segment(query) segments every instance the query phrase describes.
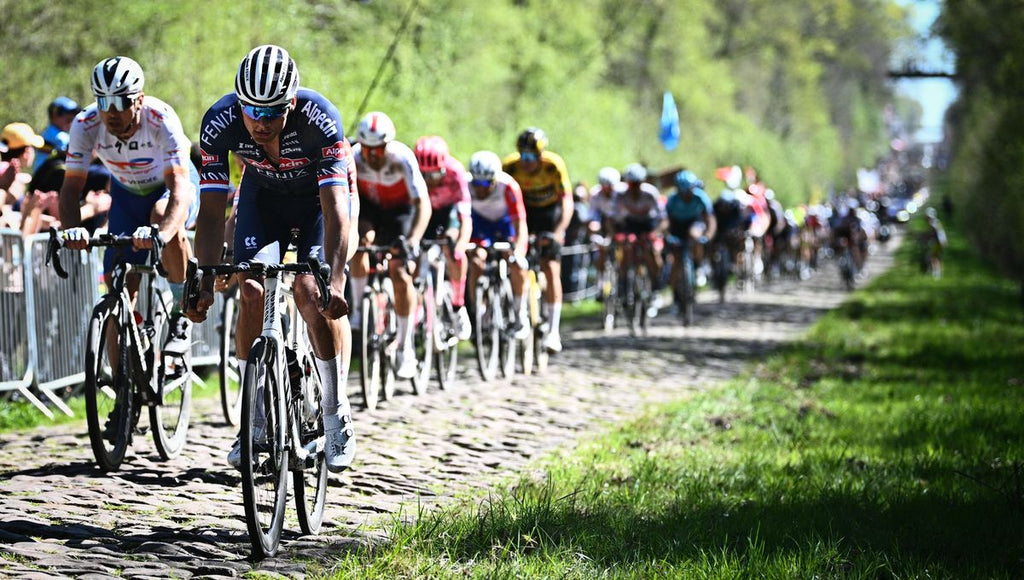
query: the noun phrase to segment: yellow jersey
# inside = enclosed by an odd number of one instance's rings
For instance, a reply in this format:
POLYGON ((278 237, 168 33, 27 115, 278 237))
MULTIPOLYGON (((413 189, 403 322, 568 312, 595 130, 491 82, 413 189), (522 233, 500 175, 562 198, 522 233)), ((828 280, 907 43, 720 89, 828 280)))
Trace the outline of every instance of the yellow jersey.
POLYGON ((518 151, 506 157, 503 162, 503 170, 514 178, 521 188, 523 196, 524 205, 528 208, 535 208, 548 207, 556 203, 560 203, 563 197, 572 196, 572 187, 564 161, 559 155, 548 151, 544 151, 540 153, 538 169, 533 173, 527 173, 523 170, 518 151))

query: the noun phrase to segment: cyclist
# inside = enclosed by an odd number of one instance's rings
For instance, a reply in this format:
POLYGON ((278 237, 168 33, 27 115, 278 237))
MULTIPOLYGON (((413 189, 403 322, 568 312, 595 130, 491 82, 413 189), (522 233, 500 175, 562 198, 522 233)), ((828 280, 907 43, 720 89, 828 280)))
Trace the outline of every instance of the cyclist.
POLYGON ((517 152, 504 158, 503 169, 521 186, 529 231, 537 237, 541 258, 541 267, 548 281, 543 304, 545 318, 550 321, 550 327, 541 345, 550 352, 560 352, 562 348, 559 327, 562 303, 561 267, 560 260, 561 247, 565 240, 565 233, 573 214, 572 186, 563 160, 559 155, 547 150, 547 137, 541 129, 531 127, 522 132, 517 138, 517 152))
POLYGON ((857 212, 859 203, 853 196, 836 201, 833 213, 829 220, 829 227, 832 237, 831 243, 834 252, 838 255, 844 242, 849 246, 855 267, 856 272, 861 272, 865 259, 864 250, 866 246, 867 237, 857 212))
MULTIPOLYGON (((470 186, 472 194, 472 241, 479 246, 489 246, 497 241, 505 241, 514 243, 513 256, 509 269, 514 301, 517 306, 515 325, 515 338, 524 339, 529 336, 528 311, 526 288, 526 256, 529 226, 520 186, 513 178, 502 170, 502 162, 496 153, 489 151, 478 151, 471 156, 469 168, 472 179, 470 186)), ((469 288, 475 291, 476 283, 484 266, 485 255, 481 250, 472 255, 469 277, 469 288)))
MULTIPOLYGON (((662 265, 661 252, 663 248, 662 235, 667 225, 665 206, 660 193, 654 185, 646 182, 647 169, 639 163, 633 163, 625 167, 622 175, 626 186, 616 198, 614 213, 612 219, 613 228, 618 239, 628 234, 635 235, 640 240, 647 263, 652 287, 656 292, 661 287, 661 277, 662 265)), ((656 309, 658 297, 656 293, 654 298, 656 309)))
MULTIPOLYGON (((396 374, 399 378, 408 379, 416 376, 417 364, 413 335, 415 330, 410 320, 415 302, 415 288, 406 260, 415 265, 415 257, 432 215, 429 195, 414 152, 405 144, 395 140, 396 130, 390 118, 382 112, 370 112, 358 124, 354 153, 359 194, 363 208, 359 222, 360 244, 391 245, 401 248, 402 254, 389 262, 389 275, 394 286, 397 321, 398 368, 396 374)), ((352 262, 351 286, 356 304, 356 321, 360 315, 358 309, 367 281, 370 257, 359 252, 352 262)))
POLYGON ((431 219, 427 226, 425 236, 429 239, 449 238, 455 242, 452 248, 446 246, 447 266, 446 274, 452 285, 452 305, 457 309, 459 322, 459 339, 466 340, 471 336, 471 323, 465 307, 465 290, 468 265, 466 258, 466 249, 472 229, 471 202, 466 171, 462 163, 450 155, 448 145, 441 136, 424 136, 417 141, 414 152, 425 181, 431 205, 431 219))
POLYGON ((925 210, 928 228, 924 236, 924 240, 926 247, 926 259, 929 265, 932 276, 936 279, 941 278, 941 262, 943 253, 947 243, 947 237, 943 227, 938 217, 935 208, 930 207, 925 210))
MULTIPOLYGON (((297 65, 284 48, 263 44, 251 50, 240 62, 235 79, 235 91, 219 99, 204 115, 201 132, 203 201, 197 226, 196 250, 201 263, 217 263, 222 250, 229 185, 229 151, 239 157, 247 168, 238 187, 233 259, 235 264, 253 259, 259 250, 276 241, 283 252, 297 231, 296 244, 300 258, 315 253, 332 267, 329 306, 321 312, 317 301, 319 294, 312 275, 296 275, 293 287, 295 302, 307 327, 323 389, 321 403, 324 419, 326 460, 329 471, 340 472, 351 464, 356 449, 346 385, 351 351, 351 330, 347 317, 348 305, 344 297, 346 266, 355 248, 355 220, 360 208, 353 184, 354 163, 348 142, 343 138, 341 116, 331 102, 315 91, 300 87, 297 65)), ((240 309, 235 336, 240 375, 244 373, 250 347, 261 332, 264 302, 262 281, 254 276, 240 276, 240 309)), ((196 322, 204 320, 213 301, 213 280, 206 277, 196 308, 188 313, 196 322)), ((228 456, 229 463, 237 468, 241 461, 240 443, 237 439, 228 456)))
MULTIPOLYGON (((590 233, 608 237, 610 233, 608 222, 614 211, 615 197, 626 186, 622 185, 620 172, 612 167, 602 167, 598 173, 598 184, 591 189, 590 202, 590 211, 588 227, 590 233)), ((597 258, 596 267, 599 280, 603 273, 608 250, 606 246, 599 245, 597 249, 597 258)))
MULTIPOLYGON (((695 268, 702 263, 704 255, 704 247, 708 240, 714 237, 717 228, 717 224, 711 202, 703 188, 703 184, 691 170, 684 170, 677 173, 675 178, 676 192, 667 200, 666 213, 669 221, 668 234, 679 240, 689 239, 692 262, 695 268)), ((671 287, 675 290, 682 263, 682 244, 673 248, 674 256, 670 278, 671 287)))
MULTIPOLYGON (((94 153, 111 173, 108 231, 113 234, 132 234, 134 250, 123 255, 129 263, 143 263, 153 243, 152 235, 159 235, 165 245, 161 257, 174 299, 169 326, 171 337, 164 350, 181 355, 191 348, 191 322, 181 314, 180 305, 187 261, 192 256, 185 230, 195 221, 198 210, 198 173, 189 158, 190 143, 174 110, 166 103, 144 93, 144 74, 140 65, 130 57, 116 56, 102 60, 92 70, 91 89, 97 101, 76 116, 71 128, 63 182, 59 194, 59 215, 65 231, 66 247, 79 250, 88 248, 90 231, 82 226, 81 192, 86 185, 94 153)), ((105 252, 104 275, 109 285, 115 252, 105 252)), ((130 276, 128 283, 130 296, 134 302, 141 277, 130 276)))

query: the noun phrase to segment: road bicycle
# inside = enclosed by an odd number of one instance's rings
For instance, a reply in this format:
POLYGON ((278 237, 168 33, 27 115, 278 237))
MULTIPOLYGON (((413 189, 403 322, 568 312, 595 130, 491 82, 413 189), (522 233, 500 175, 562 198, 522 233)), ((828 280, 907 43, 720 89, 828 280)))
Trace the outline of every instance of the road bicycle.
POLYGON ((499 371, 506 377, 513 376, 515 364, 515 314, 516 310, 508 268, 509 259, 513 245, 508 242, 495 242, 488 247, 470 243, 467 252, 480 248, 486 251, 484 268, 476 282, 473 305, 474 343, 478 365, 482 378, 487 381, 495 379, 499 371))
MULTIPOLYGON (((527 261, 529 268, 526 273, 527 277, 527 295, 528 321, 532 328, 531 340, 519 342, 517 349, 521 360, 523 373, 528 375, 535 371, 539 374, 547 370, 550 354, 543 346, 543 342, 550 329, 550 322, 545 315, 541 306, 547 286, 547 279, 543 271, 541 260, 542 249, 538 244, 538 236, 531 236, 528 248, 527 261)), ((549 233, 543 233, 540 238, 554 241, 554 236, 549 233)))
POLYGON ((709 245, 709 254, 711 262, 711 284, 718 296, 718 300, 720 304, 725 302, 726 298, 726 292, 728 281, 732 268, 732 257, 733 253, 730 249, 729 237, 733 237, 733 233, 725 233, 716 237, 709 245))
POLYGON ((421 243, 424 249, 421 261, 421 275, 429 276, 435 293, 434 299, 435 305, 433 323, 433 353, 439 388, 443 390, 450 388, 456 382, 459 338, 459 319, 457 310, 452 303, 453 293, 451 284, 445 276, 446 260, 443 248, 452 246, 451 240, 446 238, 442 240, 425 240, 421 243))
POLYGON ((184 294, 186 303, 195 307, 202 277, 243 273, 264 280, 263 330, 251 347, 242 379, 242 408, 240 429, 241 475, 245 518, 254 556, 258 558, 273 556, 278 549, 285 517, 289 471, 293 478, 295 505, 300 528, 306 534, 317 534, 322 524, 328 479, 324 448, 324 425, 320 403, 322 389, 305 326, 295 310, 288 316, 282 301, 283 275, 312 274, 319 292, 321 309, 330 303, 330 266, 312 255, 303 263, 280 263, 276 242, 257 253, 257 259, 266 255, 267 263, 255 260, 237 264, 199 265, 195 258, 189 261, 184 294))
MULTIPOLYGON (((163 244, 154 226, 152 249, 148 253, 148 264, 126 263, 124 255, 133 245, 133 237, 124 235, 100 234, 90 239, 89 248, 106 247, 115 252, 114 265, 110 278, 110 288, 93 309, 86 337, 85 380, 86 412, 90 442, 97 463, 105 472, 118 470, 135 435, 143 432, 138 425, 143 407, 147 407, 156 450, 162 459, 169 460, 179 455, 184 446, 189 425, 192 382, 191 348, 183 353, 171 352, 164 348, 170 338, 170 291, 159 284, 157 276, 167 276, 159 260, 163 244), (129 276, 140 278, 142 285, 134 307, 126 284, 129 276)), ((69 276, 61 265, 60 250, 65 244, 63 233, 51 227, 46 259, 61 279, 69 276)))
POLYGON ((615 239, 616 245, 621 247, 621 253, 617 252, 617 257, 621 257, 619 281, 619 308, 626 319, 631 335, 636 336, 638 332, 646 334, 648 323, 648 312, 653 296, 653 290, 647 267, 647 260, 644 250, 650 242, 643 242, 640 237, 634 234, 616 234, 615 239))
POLYGON ((839 250, 837 262, 841 280, 845 289, 849 291, 853 290, 856 284, 857 268, 852 252, 849 239, 842 236, 839 240, 839 250))
POLYGON ((665 239, 667 248, 680 263, 675 268, 677 273, 672 290, 674 302, 682 319, 684 326, 689 326, 693 323, 696 294, 695 275, 695 267, 693 259, 691 246, 694 241, 688 236, 682 238, 672 235, 667 235, 665 239))
POLYGON ((616 252, 621 253, 621 248, 613 243, 611 239, 599 235, 595 235, 590 239, 594 245, 602 250, 600 255, 601 265, 597 277, 598 299, 602 305, 602 319, 604 331, 609 332, 614 329, 619 298, 618 291, 618 270, 616 252))
POLYGON ((397 319, 393 284, 387 271, 394 249, 390 246, 367 245, 358 247, 357 251, 367 253, 369 260, 369 267, 367 281, 362 297, 353 297, 361 302, 361 319, 359 332, 361 357, 360 381, 365 409, 375 410, 380 398, 387 400, 392 397, 397 377, 397 319))

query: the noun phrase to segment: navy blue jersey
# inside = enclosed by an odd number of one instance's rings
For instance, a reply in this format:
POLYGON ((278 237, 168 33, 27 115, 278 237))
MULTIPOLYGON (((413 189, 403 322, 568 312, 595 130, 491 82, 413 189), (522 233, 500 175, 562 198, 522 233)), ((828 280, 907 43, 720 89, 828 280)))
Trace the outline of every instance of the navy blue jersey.
POLYGON ((232 151, 242 159, 246 166, 245 180, 253 180, 263 188, 287 195, 311 196, 318 195, 320 187, 337 185, 344 187, 346 197, 355 191, 355 168, 351 147, 344 137, 341 116, 335 106, 323 96, 313 90, 299 88, 295 107, 289 114, 280 137, 280 159, 277 167, 269 162, 262 147, 254 141, 245 127, 237 96, 233 93, 226 95, 211 107, 204 116, 200 137, 202 160, 200 187, 201 193, 229 193, 229 167, 228 152, 232 151))

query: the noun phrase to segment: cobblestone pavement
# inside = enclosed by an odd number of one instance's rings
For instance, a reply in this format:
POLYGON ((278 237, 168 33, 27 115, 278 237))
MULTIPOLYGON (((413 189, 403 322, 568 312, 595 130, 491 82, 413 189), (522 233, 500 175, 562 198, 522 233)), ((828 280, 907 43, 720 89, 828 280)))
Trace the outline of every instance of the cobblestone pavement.
MULTIPOLYGON (((782 281, 757 294, 731 293, 723 306, 711 302, 710 292, 702 293, 695 327, 683 328, 668 311, 655 319, 647 337, 634 338, 619 329, 608 334, 584 323, 562 330, 565 348, 544 375, 483 383, 478 377, 473 360, 461 358, 463 382, 455 389, 416 396, 401 385, 397 396, 371 413, 357 411, 355 418, 359 449, 355 468, 330 479, 325 525, 318 537, 300 537, 292 514, 277 558, 251 562, 237 474, 224 459, 236 432, 221 421, 217 398, 198 400, 186 451, 173 462, 160 462, 148 435, 137 437, 120 472, 105 474, 95 467, 84 423, 0 436, 0 576, 39 578, 59 576, 94 578, 236 577, 252 570, 289 577, 304 575, 304 560, 324 558, 382 538, 380 520, 417 504, 434 505, 458 494, 499 485, 505 477, 525 470, 536 457, 606 428, 610 422, 636 414, 646 405, 679 398, 728 378, 784 341, 799 335, 814 319, 844 299, 835 267, 828 265, 805 282, 782 281)), ((890 266, 893 243, 870 258, 867 273, 869 277, 890 266)), ((356 376, 349 386, 355 408, 359 407, 356 376)))

